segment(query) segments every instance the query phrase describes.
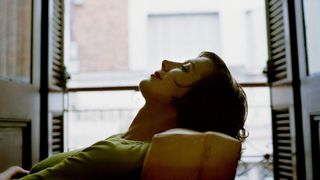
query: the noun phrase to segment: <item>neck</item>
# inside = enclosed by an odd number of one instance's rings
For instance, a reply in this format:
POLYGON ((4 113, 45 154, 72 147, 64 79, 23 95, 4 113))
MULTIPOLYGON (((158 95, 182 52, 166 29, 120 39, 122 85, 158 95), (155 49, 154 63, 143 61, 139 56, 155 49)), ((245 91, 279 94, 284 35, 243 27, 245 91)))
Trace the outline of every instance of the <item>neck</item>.
POLYGON ((123 136, 124 139, 135 140, 146 141, 150 141, 154 135, 154 134, 173 128, 177 127, 176 122, 176 115, 177 113, 175 107, 171 105, 166 104, 168 105, 150 104, 146 103, 139 111, 136 116, 133 120, 128 130, 123 136))

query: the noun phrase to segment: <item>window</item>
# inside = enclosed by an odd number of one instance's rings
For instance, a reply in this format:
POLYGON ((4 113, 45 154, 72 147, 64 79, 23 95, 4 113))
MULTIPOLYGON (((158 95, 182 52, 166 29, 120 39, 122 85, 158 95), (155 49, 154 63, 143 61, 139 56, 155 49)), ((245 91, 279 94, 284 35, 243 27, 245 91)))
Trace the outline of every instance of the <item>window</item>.
POLYGON ((152 14, 147 17, 148 18, 147 22, 148 34, 147 41, 148 39, 147 48, 148 66, 152 69, 158 69, 163 59, 181 60, 193 57, 203 50, 213 50, 218 53, 220 53, 221 46, 220 37, 220 32, 219 17, 217 13, 205 13, 201 14, 152 14))
POLYGON ((250 135, 245 147, 243 158, 244 163, 239 170, 239 175, 244 174, 249 178, 259 178, 263 179, 272 177, 272 170, 264 168, 262 161, 271 166, 270 160, 264 158, 272 153, 270 100, 269 89, 266 85, 267 80, 262 73, 267 61, 267 41, 266 37, 264 1, 236 1, 232 0, 222 1, 192 0, 188 1, 180 0, 173 1, 153 0, 129 0, 107 1, 92 0, 79 3, 69 3, 66 15, 70 18, 67 30, 70 52, 67 56, 67 67, 71 74, 71 80, 69 84, 68 103, 69 149, 73 149, 88 145, 109 135, 125 131, 138 109, 144 102, 139 92, 133 90, 132 86, 137 86, 140 80, 160 68, 160 62, 164 59, 183 61, 188 58, 197 56, 202 50, 214 51, 222 57, 230 68, 235 78, 241 83, 245 84, 245 90, 248 96, 249 110, 247 125, 250 135), (93 90, 109 90, 96 92, 82 92, 81 89, 89 88, 93 90), (108 91, 114 89, 120 89, 125 86, 130 88, 125 91, 108 91), (257 167, 249 170, 252 166, 257 167), (258 177, 254 174, 260 174, 258 177))
POLYGON ((308 66, 309 74, 319 73, 320 71, 320 60, 319 62, 320 56, 320 33, 319 35, 320 29, 320 24, 316 22, 318 18, 319 19, 320 15, 320 11, 319 10, 320 6, 320 2, 319 1, 309 0, 305 0, 304 2, 303 0, 304 9, 305 23, 306 39, 306 43, 308 55, 308 66))
POLYGON ((21 1, 17 0, 5 1, 1 0, 0 3, 0 44, 0 77, 1 79, 21 81, 23 82, 30 83, 31 81, 31 69, 32 35, 31 27, 32 23, 32 0, 27 0, 21 1))

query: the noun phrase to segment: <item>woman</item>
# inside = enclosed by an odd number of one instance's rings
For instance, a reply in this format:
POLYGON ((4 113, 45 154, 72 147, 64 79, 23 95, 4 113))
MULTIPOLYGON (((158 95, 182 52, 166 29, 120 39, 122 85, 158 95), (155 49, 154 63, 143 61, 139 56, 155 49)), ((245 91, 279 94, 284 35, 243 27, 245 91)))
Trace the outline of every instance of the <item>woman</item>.
POLYGON ((161 70, 157 71, 147 79, 141 81, 139 85, 140 90, 145 100, 144 106, 140 109, 126 133, 113 136, 103 141, 98 142, 91 146, 80 151, 63 153, 45 160, 39 163, 31 169, 31 173, 22 179, 36 179, 40 178, 53 179, 69 179, 73 178, 84 179, 99 179, 103 178, 124 179, 139 179, 144 157, 153 136, 158 133, 174 128, 186 128, 202 132, 209 131, 216 131, 224 133, 236 138, 242 142, 246 137, 246 133, 244 127, 247 111, 246 95, 240 86, 232 77, 224 62, 215 54, 211 52, 202 52, 198 57, 181 63, 163 60, 161 70))

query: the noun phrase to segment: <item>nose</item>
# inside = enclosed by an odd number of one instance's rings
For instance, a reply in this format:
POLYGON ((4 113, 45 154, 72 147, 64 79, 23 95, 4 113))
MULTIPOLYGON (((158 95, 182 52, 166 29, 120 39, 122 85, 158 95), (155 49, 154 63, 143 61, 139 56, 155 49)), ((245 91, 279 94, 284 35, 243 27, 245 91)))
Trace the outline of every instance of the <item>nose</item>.
POLYGON ((169 71, 174 68, 179 67, 179 65, 180 63, 175 62, 167 60, 163 60, 162 63, 162 67, 160 68, 164 71, 169 71))

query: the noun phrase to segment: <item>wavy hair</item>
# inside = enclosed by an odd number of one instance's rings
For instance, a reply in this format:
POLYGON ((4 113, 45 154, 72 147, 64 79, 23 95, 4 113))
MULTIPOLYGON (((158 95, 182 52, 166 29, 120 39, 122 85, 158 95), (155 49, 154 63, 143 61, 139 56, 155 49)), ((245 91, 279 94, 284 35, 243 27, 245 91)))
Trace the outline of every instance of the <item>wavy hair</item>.
POLYGON ((248 108, 246 95, 242 88, 232 76, 229 70, 223 60, 219 56, 211 52, 205 51, 200 53, 199 57, 205 57, 213 61, 214 68, 211 74, 203 78, 190 87, 190 89, 183 98, 174 98, 173 103, 177 108, 177 122, 179 127, 192 129, 194 130, 203 132, 208 131, 214 131, 223 133, 232 136, 242 142, 247 138, 247 132, 244 126, 247 116, 247 110, 248 108))

